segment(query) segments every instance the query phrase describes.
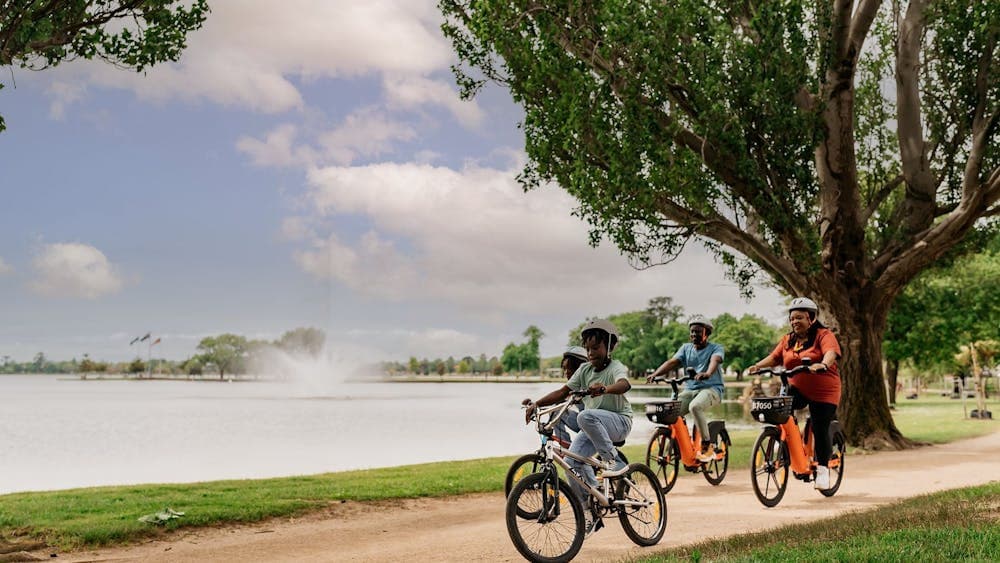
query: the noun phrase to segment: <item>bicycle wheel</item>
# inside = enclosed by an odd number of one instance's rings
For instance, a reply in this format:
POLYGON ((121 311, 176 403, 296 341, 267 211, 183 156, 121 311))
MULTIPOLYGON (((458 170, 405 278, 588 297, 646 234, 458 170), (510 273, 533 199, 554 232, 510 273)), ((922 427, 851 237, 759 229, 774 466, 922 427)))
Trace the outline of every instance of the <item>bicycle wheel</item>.
POLYGON ((787 446, 780 438, 780 430, 775 427, 767 427, 761 432, 754 445, 751 456, 751 478, 754 492, 757 498, 764 506, 771 507, 776 506, 782 498, 787 486, 789 470, 787 446))
POLYGON ((658 428, 654 433, 649 442, 646 455, 646 465, 652 469, 657 478, 663 493, 669 492, 677 481, 680 455, 678 445, 672 437, 671 431, 666 428, 658 428))
POLYGON ((654 472, 645 465, 636 463, 630 465, 628 471, 619 478, 616 486, 615 499, 621 525, 628 537, 636 544, 642 546, 651 546, 657 544, 665 533, 667 518, 667 510, 664 493, 654 472))
POLYGON ((506 475, 504 485, 505 496, 508 496, 516 483, 528 475, 538 472, 538 468, 544 461, 544 456, 538 453, 534 453, 524 455, 515 460, 510 467, 506 475))
POLYGON ((718 486, 724 479, 728 469, 729 453, 727 441, 728 441, 728 433, 724 430, 719 432, 713 445, 717 454, 715 459, 702 465, 702 471, 705 478, 711 485, 718 486), (721 452, 721 460, 719 458, 721 452))
POLYGON ((843 435, 838 432, 833 437, 833 450, 829 464, 831 488, 819 491, 826 497, 831 497, 836 493, 840 486, 843 478, 846 453, 846 443, 843 435))
POLYGON ((565 481, 556 478, 553 472, 530 474, 516 484, 507 499, 505 518, 509 536, 519 552, 530 561, 549 563, 565 562, 571 560, 580 551, 584 538, 584 509, 581 502, 565 481), (536 518, 526 519, 519 516, 521 512, 537 514, 536 518))

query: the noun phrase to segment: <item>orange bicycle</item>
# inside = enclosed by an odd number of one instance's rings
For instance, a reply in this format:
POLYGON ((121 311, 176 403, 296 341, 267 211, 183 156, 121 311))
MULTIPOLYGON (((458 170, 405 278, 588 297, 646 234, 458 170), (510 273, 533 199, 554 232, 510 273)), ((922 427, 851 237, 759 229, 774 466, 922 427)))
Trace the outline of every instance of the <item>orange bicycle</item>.
POLYGON ((694 425, 693 432, 689 431, 684 417, 680 416, 681 402, 678 398, 678 386, 683 382, 694 379, 695 369, 687 368, 685 376, 671 379, 657 378, 653 382, 662 381, 671 384, 673 391, 672 400, 662 401, 652 401, 646 404, 646 417, 658 427, 650 439, 647 449, 646 463, 656 474, 664 493, 670 491, 676 482, 680 462, 689 472, 701 472, 709 483, 714 486, 721 484, 728 469, 730 439, 723 420, 714 420, 709 422, 710 439, 714 450, 714 459, 707 462, 700 461, 696 458, 701 441, 699 429, 694 425))
MULTIPOLYGON (((793 398, 788 395, 788 379, 808 369, 808 363, 786 371, 780 366, 759 369, 755 375, 778 375, 781 379, 782 385, 778 396, 751 399, 751 414, 754 419, 767 424, 755 442, 751 456, 751 476, 754 493, 763 506, 774 507, 780 502, 786 490, 789 471, 799 480, 809 482, 815 480, 815 469, 818 465, 814 457, 814 439, 811 421, 807 416, 804 432, 800 432, 797 421, 792 412, 793 398)), ((830 427, 833 449, 828 465, 831 485, 830 489, 818 489, 823 496, 830 497, 836 493, 842 483, 846 450, 846 441, 838 420, 833 420, 830 427)))

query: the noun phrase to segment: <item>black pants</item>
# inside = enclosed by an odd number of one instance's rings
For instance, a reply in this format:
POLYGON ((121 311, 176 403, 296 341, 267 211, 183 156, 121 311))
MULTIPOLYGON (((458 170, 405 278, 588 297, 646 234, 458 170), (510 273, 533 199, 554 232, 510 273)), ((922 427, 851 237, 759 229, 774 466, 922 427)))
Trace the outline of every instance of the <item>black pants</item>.
POLYGON ((832 453, 832 439, 830 431, 831 422, 836 418, 837 405, 823 402, 811 401, 801 394, 797 388, 791 387, 790 394, 793 398, 793 409, 797 410, 808 406, 813 431, 815 456, 819 465, 827 466, 832 453))

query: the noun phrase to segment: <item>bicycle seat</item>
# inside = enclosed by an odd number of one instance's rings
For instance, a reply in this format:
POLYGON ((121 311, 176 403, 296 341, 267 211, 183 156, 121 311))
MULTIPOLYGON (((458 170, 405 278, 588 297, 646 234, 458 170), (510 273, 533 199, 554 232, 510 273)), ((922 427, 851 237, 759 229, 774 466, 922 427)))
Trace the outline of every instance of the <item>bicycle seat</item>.
POLYGON ((624 445, 625 444, 625 440, 620 440, 622 441, 613 441, 613 445, 617 447, 620 447, 624 445))

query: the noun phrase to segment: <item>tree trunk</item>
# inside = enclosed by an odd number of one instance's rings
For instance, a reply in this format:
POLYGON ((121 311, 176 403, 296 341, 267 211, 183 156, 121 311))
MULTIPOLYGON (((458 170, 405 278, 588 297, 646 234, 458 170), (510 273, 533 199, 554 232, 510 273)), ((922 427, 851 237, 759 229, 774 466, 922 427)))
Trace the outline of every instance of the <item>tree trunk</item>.
POLYGON ((897 399, 897 386, 898 376, 899 360, 895 359, 891 359, 887 361, 887 370, 886 377, 888 381, 888 385, 889 401, 890 405, 895 406, 897 399))
POLYGON ((837 412, 850 444, 871 450, 902 449, 913 447, 918 444, 904 437, 894 424, 886 397, 882 368, 882 341, 885 314, 879 315, 869 306, 854 309, 854 314, 846 318, 838 318, 839 330, 838 338, 843 354, 840 363, 840 372, 842 379, 842 398, 837 412), (878 318, 884 319, 880 324, 878 318))

